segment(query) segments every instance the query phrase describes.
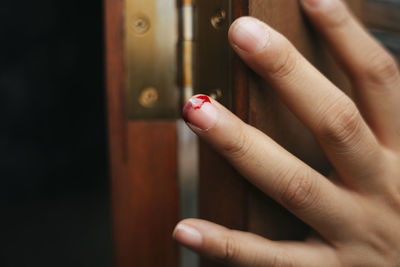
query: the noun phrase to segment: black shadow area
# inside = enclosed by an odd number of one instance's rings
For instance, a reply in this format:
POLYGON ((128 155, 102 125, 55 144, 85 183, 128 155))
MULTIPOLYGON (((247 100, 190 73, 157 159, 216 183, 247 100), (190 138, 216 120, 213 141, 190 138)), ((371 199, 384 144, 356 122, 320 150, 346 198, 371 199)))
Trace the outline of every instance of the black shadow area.
POLYGON ((112 266, 112 245, 106 136, 104 82, 102 1, 87 0, 83 1, 72 0, 66 1, 43 0, 33 1, 23 0, 19 1, 3 1, 0 10, 0 181, 0 245, 0 266, 112 266))

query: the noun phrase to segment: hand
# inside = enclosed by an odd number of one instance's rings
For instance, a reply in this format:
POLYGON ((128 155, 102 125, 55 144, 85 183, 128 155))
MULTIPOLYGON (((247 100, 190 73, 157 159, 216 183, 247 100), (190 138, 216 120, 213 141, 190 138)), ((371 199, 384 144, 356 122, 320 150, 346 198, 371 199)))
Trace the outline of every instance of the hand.
POLYGON ((400 74, 394 59, 369 35, 350 13, 340 0, 302 0, 304 10, 321 33, 353 82, 356 99, 356 104, 317 70, 280 34, 256 19, 247 17, 238 19, 231 27, 229 37, 235 51, 248 65, 271 84, 288 107, 315 135, 335 170, 329 180, 292 155, 260 131, 244 123, 217 102, 204 96, 195 96, 184 106, 184 117, 191 129, 201 138, 209 142, 246 178, 310 226, 315 231, 305 242, 274 242, 253 234, 227 229, 209 222, 195 219, 184 220, 177 225, 173 235, 176 240, 190 248, 207 256, 242 266, 400 266, 400 74))

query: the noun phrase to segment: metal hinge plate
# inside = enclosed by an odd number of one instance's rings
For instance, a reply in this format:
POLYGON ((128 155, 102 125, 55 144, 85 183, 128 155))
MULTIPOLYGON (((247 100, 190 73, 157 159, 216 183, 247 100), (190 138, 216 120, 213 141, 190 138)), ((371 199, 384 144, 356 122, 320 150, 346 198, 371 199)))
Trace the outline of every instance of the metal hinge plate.
POLYGON ((232 17, 232 0, 199 0, 194 3, 190 0, 125 0, 125 41, 124 45, 127 107, 127 113, 130 120, 167 119, 174 119, 179 118, 182 104, 190 95, 202 93, 217 98, 220 102, 229 107, 231 103, 231 62, 232 52, 227 39, 227 34, 232 17))

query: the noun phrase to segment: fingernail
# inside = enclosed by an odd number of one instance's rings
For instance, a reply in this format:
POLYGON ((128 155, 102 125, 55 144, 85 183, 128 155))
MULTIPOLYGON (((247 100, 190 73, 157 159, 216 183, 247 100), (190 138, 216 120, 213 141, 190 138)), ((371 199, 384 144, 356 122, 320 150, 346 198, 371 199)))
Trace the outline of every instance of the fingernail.
POLYGON ((184 245, 191 247, 200 247, 202 243, 202 237, 199 231, 187 225, 183 224, 178 224, 175 229, 173 233, 173 236, 176 240, 184 245))
POLYGON ((267 45, 269 38, 269 32, 266 26, 262 22, 257 20, 253 18, 246 17, 238 19, 232 26, 231 33, 231 40, 233 44, 238 47, 242 50, 249 53, 256 53, 261 50, 267 45))
POLYGON ((308 7, 315 8, 319 8, 324 6, 330 2, 332 2, 335 0, 302 0, 301 3, 306 6, 308 7))
POLYGON ((212 103, 209 97, 204 95, 200 95, 193 97, 187 102, 183 108, 183 119, 188 123, 200 129, 201 130, 206 131, 212 128, 215 124, 217 120, 218 111, 212 103))

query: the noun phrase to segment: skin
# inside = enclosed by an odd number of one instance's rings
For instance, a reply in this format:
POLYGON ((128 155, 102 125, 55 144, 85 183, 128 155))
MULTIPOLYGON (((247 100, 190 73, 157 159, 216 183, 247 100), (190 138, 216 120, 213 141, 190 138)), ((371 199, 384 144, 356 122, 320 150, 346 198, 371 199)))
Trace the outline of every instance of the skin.
POLYGON ((195 219, 182 220, 177 226, 172 236, 179 242, 195 251, 229 264, 241 266, 400 266, 400 73, 395 61, 389 53, 377 43, 355 19, 341 0, 301 0, 304 11, 331 48, 332 52, 353 82, 355 101, 348 97, 310 64, 285 37, 258 20, 248 17, 239 18, 230 28, 229 39, 236 53, 256 72, 270 83, 287 106, 315 135, 335 170, 329 180, 292 155, 263 133, 243 122, 216 101, 207 102, 199 109, 190 108, 198 101, 195 96, 186 104, 185 117, 190 128, 201 138, 207 141, 219 152, 246 178, 310 226, 314 231, 305 242, 277 242, 249 233, 232 230, 206 221, 195 219))

